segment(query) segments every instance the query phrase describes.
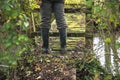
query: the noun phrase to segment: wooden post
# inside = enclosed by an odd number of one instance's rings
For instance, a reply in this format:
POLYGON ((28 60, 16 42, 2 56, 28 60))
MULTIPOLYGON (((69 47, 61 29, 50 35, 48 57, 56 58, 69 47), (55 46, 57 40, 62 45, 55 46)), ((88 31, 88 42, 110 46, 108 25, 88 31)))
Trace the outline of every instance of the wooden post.
POLYGON ((91 14, 90 13, 86 13, 86 27, 85 38, 86 42, 85 40, 86 44, 85 42, 85 53, 92 53, 93 51, 93 30, 94 28, 92 18, 89 16, 87 16, 91 14))

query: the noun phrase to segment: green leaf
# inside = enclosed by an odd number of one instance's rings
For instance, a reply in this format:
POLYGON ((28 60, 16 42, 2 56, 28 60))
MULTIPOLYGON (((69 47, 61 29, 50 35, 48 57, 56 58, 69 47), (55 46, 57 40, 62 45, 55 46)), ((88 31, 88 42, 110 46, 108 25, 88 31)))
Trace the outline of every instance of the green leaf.
POLYGON ((10 17, 13 18, 17 17, 17 15, 18 17, 20 12, 19 9, 12 9, 10 13, 11 13, 10 17))
POLYGON ((25 42, 29 40, 27 36, 23 35, 19 35, 18 38, 19 41, 25 41, 25 42))
POLYGON ((116 44, 116 48, 119 49, 120 47, 120 42, 117 42, 116 44))
POLYGON ((106 38, 105 41, 107 43, 111 43, 111 39, 110 38, 106 38))
POLYGON ((86 3, 86 4, 88 7, 92 7, 93 3, 94 0, 87 0, 86 3))
POLYGON ((5 45, 5 47, 6 49, 10 47, 12 44, 11 42, 7 42, 5 45))
POLYGON ((5 6, 5 10, 10 11, 11 9, 11 7, 7 4, 5 5, 3 6, 5 6))
POLYGON ((101 8, 101 6, 100 5, 96 5, 93 7, 96 13, 100 12, 101 8))

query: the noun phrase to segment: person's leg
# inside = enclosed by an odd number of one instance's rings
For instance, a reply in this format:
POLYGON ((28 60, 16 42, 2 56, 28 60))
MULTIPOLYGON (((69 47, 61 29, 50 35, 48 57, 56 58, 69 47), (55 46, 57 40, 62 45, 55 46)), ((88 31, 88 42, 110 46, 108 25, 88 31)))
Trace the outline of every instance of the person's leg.
POLYGON ((61 28, 63 29, 59 29, 60 41, 61 50, 63 53, 65 49, 66 51, 66 39, 67 35, 66 32, 66 28, 61 28))
POLYGON ((64 4, 62 3, 55 3, 54 6, 54 12, 56 20, 56 21, 58 28, 60 36, 60 43, 61 49, 61 53, 66 53, 66 36, 67 38, 66 29, 67 27, 65 19, 64 10, 64 4))
POLYGON ((52 12, 51 3, 42 3, 41 8, 41 35, 43 43, 42 46, 42 53, 48 53, 49 43, 49 30, 51 26, 51 16, 52 12))
POLYGON ((53 10, 55 15, 56 21, 58 28, 58 29, 67 28, 67 25, 65 19, 64 6, 64 4, 62 3, 54 3, 53 10))

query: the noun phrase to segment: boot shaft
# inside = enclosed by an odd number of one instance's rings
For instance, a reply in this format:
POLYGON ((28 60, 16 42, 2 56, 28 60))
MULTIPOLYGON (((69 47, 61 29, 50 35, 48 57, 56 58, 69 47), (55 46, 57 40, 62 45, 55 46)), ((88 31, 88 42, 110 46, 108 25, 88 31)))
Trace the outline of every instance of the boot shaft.
POLYGON ((48 49, 49 45, 49 29, 46 28, 42 28, 41 33, 41 35, 43 43, 42 48, 44 48, 48 49))
POLYGON ((60 44, 61 48, 66 48, 66 39, 67 35, 66 32, 66 28, 62 29, 59 30, 60 38, 60 44))

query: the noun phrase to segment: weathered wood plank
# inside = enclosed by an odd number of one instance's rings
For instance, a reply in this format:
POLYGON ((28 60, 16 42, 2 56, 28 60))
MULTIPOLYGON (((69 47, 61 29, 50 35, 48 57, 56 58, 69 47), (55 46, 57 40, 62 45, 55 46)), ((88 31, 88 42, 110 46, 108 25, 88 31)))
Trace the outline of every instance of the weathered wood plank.
MULTIPOLYGON (((82 12, 86 13, 90 13, 90 9, 88 8, 89 9, 83 8, 65 8, 65 13, 82 13, 82 12)), ((36 8, 31 12, 40 12, 40 8, 36 8)))
MULTIPOLYGON (((75 33, 71 32, 73 33, 68 32, 67 35, 67 37, 84 37, 85 35, 85 33, 81 32, 83 33, 75 33)), ((34 38, 36 36, 41 36, 41 32, 40 31, 38 32, 34 32, 29 35, 29 37, 34 38)), ((59 33, 57 32, 52 32, 48 34, 52 37, 56 37, 59 36, 59 33)))
MULTIPOLYGON (((82 8, 75 8, 77 9, 71 8, 67 9, 65 9, 65 13, 75 13, 83 11, 80 9, 82 8)), ((34 12, 40 12, 40 8, 37 8, 32 11, 34 12)))
MULTIPOLYGON (((85 7, 87 6, 84 4, 65 4, 65 13, 76 13, 80 12, 78 13, 82 12, 86 13, 90 13, 90 9, 85 7)), ((32 10, 32 12, 40 12, 40 8, 34 8, 36 9, 32 10)))

